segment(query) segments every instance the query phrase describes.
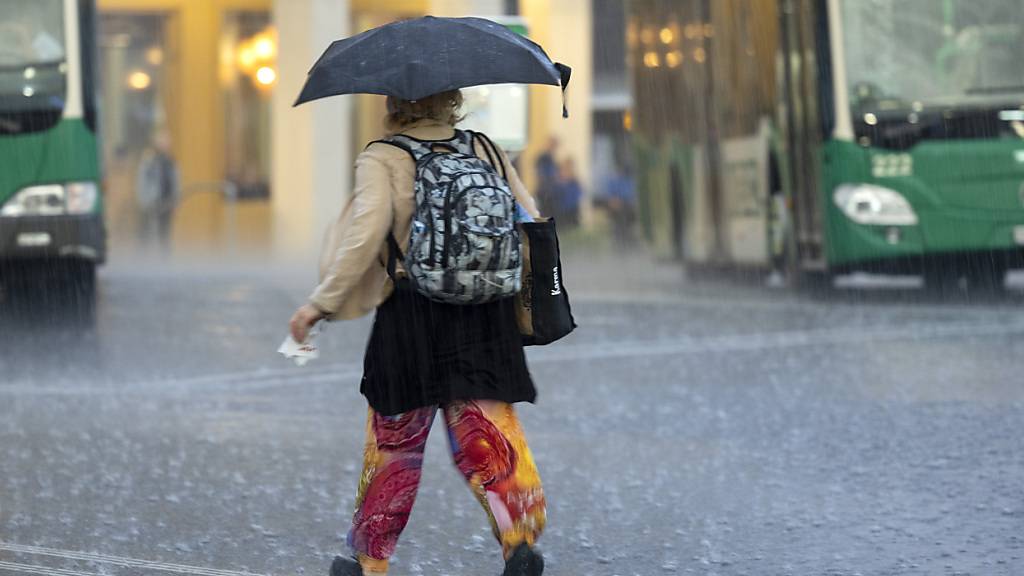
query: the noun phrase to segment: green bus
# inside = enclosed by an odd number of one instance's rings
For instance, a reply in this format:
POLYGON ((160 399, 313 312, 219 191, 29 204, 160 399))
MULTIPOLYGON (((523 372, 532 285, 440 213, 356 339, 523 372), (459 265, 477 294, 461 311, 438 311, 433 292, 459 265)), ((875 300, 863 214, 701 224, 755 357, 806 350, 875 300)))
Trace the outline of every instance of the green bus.
POLYGON ((47 268, 50 281, 77 287, 91 297, 94 291, 96 266, 105 260, 106 248, 97 129, 95 34, 95 4, 90 0, 0 0, 0 254, 1 274, 13 275, 31 265, 47 268))
POLYGON ((641 219, 648 237, 690 265, 755 267, 785 271, 794 279, 830 280, 834 274, 863 271, 923 274, 927 283, 967 282, 1002 288, 1008 269, 1024 267, 1024 47, 1024 0, 633 0, 629 35, 634 73, 636 158, 641 219))

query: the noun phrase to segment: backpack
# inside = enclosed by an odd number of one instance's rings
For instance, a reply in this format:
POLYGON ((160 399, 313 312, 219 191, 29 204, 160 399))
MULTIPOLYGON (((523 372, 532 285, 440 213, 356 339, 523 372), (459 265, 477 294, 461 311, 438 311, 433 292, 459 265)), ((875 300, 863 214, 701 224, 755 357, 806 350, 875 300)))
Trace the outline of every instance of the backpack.
MULTIPOLYGON (((466 305, 480 304, 514 296, 521 288, 521 253, 519 233, 516 226, 517 202, 507 182, 497 171, 495 161, 487 162, 475 154, 473 143, 475 133, 457 130, 453 139, 441 141, 424 141, 405 135, 396 135, 381 141, 405 150, 416 162, 415 183, 416 208, 413 214, 411 233, 404 256, 393 234, 389 234, 390 253, 389 272, 393 277, 395 257, 401 259, 412 286, 421 294, 438 302, 466 305)), ((480 135, 490 159, 493 146, 485 136, 480 135)))

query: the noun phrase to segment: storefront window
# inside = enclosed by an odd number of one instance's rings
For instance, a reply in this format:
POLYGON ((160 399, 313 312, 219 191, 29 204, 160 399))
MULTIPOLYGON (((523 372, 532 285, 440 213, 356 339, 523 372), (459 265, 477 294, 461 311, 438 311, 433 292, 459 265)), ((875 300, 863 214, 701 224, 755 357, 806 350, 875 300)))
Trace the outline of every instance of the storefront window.
POLYGON ((164 43, 165 16, 153 14, 106 14, 101 17, 100 32, 101 70, 104 90, 104 141, 109 159, 120 160, 151 145, 155 130, 167 128, 167 112, 165 87, 166 67, 166 47, 164 43))
POLYGON ((270 193, 270 96, 277 79, 276 57, 277 53, 277 39, 275 31, 270 25, 270 13, 263 11, 236 11, 225 13, 220 49, 220 65, 225 127, 225 178, 232 184, 239 199, 267 199, 270 193))

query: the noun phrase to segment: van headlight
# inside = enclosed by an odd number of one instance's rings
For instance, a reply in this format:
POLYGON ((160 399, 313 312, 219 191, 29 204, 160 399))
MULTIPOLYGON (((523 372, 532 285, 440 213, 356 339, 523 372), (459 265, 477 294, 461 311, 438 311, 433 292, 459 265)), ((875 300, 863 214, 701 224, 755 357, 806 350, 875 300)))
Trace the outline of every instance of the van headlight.
POLYGON ((905 226, 911 226, 918 224, 918 218, 912 207, 905 197, 898 192, 887 188, 870 184, 846 184, 838 187, 834 193, 834 201, 847 217, 856 223, 870 225, 905 226))
POLYGON ((88 214, 94 212, 98 197, 98 188, 94 182, 73 182, 64 184, 52 184, 32 186, 22 189, 0 208, 0 216, 7 217, 73 215, 88 214))

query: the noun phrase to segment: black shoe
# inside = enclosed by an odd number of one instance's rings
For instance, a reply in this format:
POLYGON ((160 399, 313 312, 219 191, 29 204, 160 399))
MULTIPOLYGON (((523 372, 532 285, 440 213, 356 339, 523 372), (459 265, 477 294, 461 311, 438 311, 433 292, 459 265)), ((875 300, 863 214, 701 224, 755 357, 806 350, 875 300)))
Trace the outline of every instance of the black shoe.
POLYGON ((363 576, 363 572, 359 563, 352 558, 348 558, 339 556, 334 559, 330 568, 330 576, 363 576))
POLYGON ((518 546, 506 562, 506 566, 502 576, 541 576, 544 569, 544 561, 541 554, 524 543, 518 546))

